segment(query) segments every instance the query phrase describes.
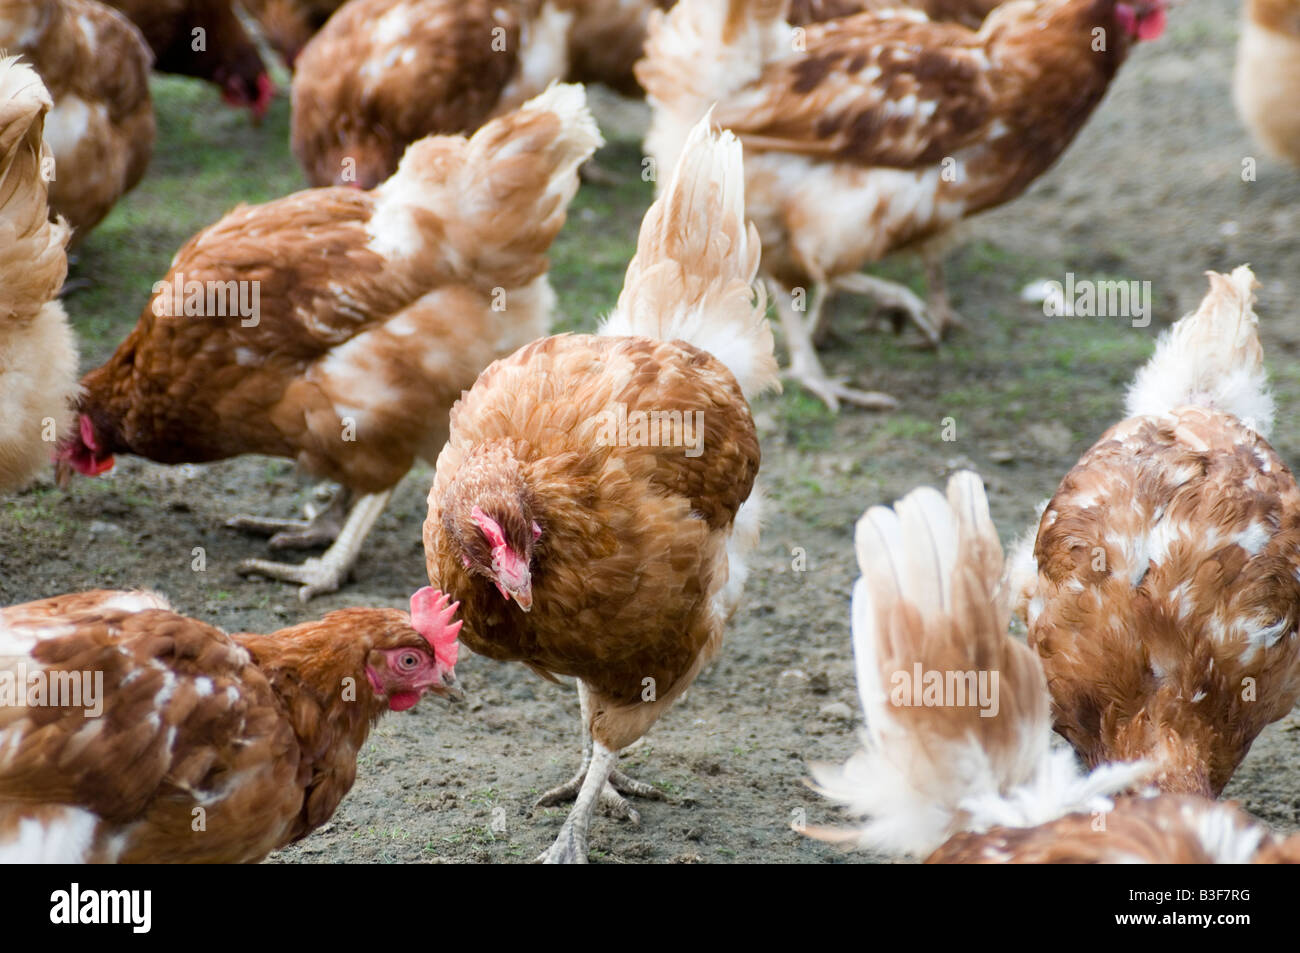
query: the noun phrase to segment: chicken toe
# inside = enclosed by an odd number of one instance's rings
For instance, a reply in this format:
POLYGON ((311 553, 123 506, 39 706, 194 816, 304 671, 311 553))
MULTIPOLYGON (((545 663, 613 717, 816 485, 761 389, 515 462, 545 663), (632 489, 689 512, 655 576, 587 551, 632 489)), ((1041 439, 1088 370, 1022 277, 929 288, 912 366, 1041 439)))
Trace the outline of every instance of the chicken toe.
POLYGON ((320 594, 336 591, 350 574, 367 534, 383 510, 392 491, 362 496, 352 509, 338 537, 326 552, 318 558, 310 558, 301 564, 280 563, 261 559, 246 559, 236 569, 241 575, 256 574, 300 584, 299 597, 304 602, 320 594))
POLYGON ((344 519, 352 494, 344 488, 333 494, 325 507, 319 509, 311 502, 304 509, 307 518, 302 520, 273 518, 253 515, 239 514, 226 521, 226 527, 247 532, 270 536, 269 545, 272 550, 291 549, 304 549, 330 545, 337 539, 342 530, 344 519))
POLYGON ((937 346, 942 338, 942 328, 930 306, 907 287, 895 282, 858 272, 838 276, 834 282, 834 289, 868 296, 884 307, 898 309, 907 315, 921 330, 930 345, 937 346))

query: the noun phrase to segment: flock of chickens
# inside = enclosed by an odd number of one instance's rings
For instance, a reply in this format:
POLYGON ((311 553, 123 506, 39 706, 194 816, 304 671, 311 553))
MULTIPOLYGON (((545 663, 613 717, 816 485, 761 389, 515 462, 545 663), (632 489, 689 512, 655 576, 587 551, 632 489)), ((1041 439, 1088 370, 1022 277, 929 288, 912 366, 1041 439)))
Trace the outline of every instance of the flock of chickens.
MULTIPOLYGON (((856 390, 825 375, 816 352, 831 292, 862 292, 914 322, 932 344, 960 322, 945 293, 936 244, 963 218, 1014 199, 1071 144, 1134 44, 1160 36, 1168 0, 244 0, 267 40, 292 68, 292 148, 314 187, 259 206, 239 206, 185 243, 117 352, 78 381, 75 342, 59 299, 67 253, 145 173, 153 143, 150 68, 203 77, 259 118, 275 93, 257 46, 228 0, 0 0, 0 239, 0 490, 18 489, 54 458, 59 480, 105 473, 119 453, 184 464, 254 453, 284 457, 343 490, 303 522, 240 515, 232 524, 271 536, 272 549, 329 547, 301 564, 250 559, 241 570, 297 583, 302 599, 342 587, 389 495, 418 458, 437 464, 423 535, 429 586, 412 595, 409 611, 351 608, 268 635, 222 632, 139 590, 71 593, 0 610, 0 860, 252 862, 324 825, 351 786, 366 734, 385 710, 408 710, 426 693, 455 697, 457 647, 577 682, 585 743, 577 774, 538 803, 576 802, 544 861, 584 863, 594 810, 635 817, 626 797, 658 794, 617 769, 618 752, 639 739, 717 654, 758 545, 760 448, 749 404, 780 381, 767 303, 778 313, 794 379, 832 406, 894 407, 890 395, 856 390), (552 335, 547 254, 601 139, 584 97, 589 81, 648 98, 657 188, 617 303, 595 333, 552 335), (671 440, 605 439, 612 410, 701 422, 700 453, 671 440), (860 269, 899 249, 926 259, 928 301, 860 269), (258 291, 253 315, 172 299, 191 286, 258 291), (89 675, 102 682, 99 711, 42 693, 89 675)), ((978 476, 968 473, 862 516, 851 621, 867 748, 844 766, 814 768, 819 789, 866 819, 861 829, 812 834, 944 861, 1300 861, 1300 835, 1283 841, 1218 796, 1260 730, 1292 709, 1300 690, 1300 487, 1266 441, 1273 415, 1257 334, 1252 273, 1245 267, 1211 278, 1203 305, 1168 331, 1129 392, 1128 414, 1078 462, 1006 565, 978 476), (995 712, 943 697, 943 673, 989 677, 995 712), (936 698, 896 692, 899 673, 939 674, 936 698), (1028 646, 1007 634, 1013 610, 1028 626, 1028 646), (1074 749, 1050 747, 1053 727, 1074 749)), ((1252 69, 1252 50, 1296 42, 1300 3, 1251 0, 1236 86, 1241 114, 1274 150, 1300 158, 1300 135, 1274 107, 1286 74, 1252 69)))

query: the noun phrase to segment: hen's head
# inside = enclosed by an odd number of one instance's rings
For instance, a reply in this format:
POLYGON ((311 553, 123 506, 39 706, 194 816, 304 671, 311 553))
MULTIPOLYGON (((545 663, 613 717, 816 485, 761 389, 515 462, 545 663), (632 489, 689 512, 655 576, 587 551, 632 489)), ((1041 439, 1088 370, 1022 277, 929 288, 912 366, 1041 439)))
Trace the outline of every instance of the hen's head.
POLYGON ((96 426, 90 415, 82 411, 78 416, 78 433, 60 444, 54 455, 57 480, 60 486, 65 486, 73 470, 87 476, 99 476, 114 467, 115 458, 107 440, 96 426))
POLYGON ((460 698, 454 671, 458 653, 457 637, 463 622, 452 620, 459 605, 438 590, 426 586, 411 597, 410 627, 398 626, 383 630, 377 637, 366 661, 366 676, 376 696, 386 700, 390 710, 401 711, 413 707, 425 691, 446 697, 460 698))
POLYGON ((268 110, 274 94, 274 84, 259 59, 255 64, 251 64, 246 68, 219 66, 214 70, 213 79, 221 88, 223 101, 235 108, 249 108, 255 121, 260 123, 268 110))
POLYGON ((441 520, 444 533, 450 542, 451 556, 458 560, 468 574, 491 581, 505 600, 513 600, 526 613, 533 606, 532 569, 536 546, 543 533, 535 512, 536 501, 521 463, 508 442, 479 445, 463 463, 441 501, 441 520))
POLYGON ((1169 0, 1125 0, 1116 4, 1115 9, 1116 21, 1130 41, 1138 42, 1155 40, 1163 33, 1166 23, 1169 0))

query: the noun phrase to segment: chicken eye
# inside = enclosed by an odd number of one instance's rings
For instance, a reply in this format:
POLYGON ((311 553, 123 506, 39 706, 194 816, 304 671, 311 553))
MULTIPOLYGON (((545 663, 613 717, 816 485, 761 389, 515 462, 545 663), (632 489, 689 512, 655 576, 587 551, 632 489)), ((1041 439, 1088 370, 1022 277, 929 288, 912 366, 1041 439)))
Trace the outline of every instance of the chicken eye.
POLYGON ((398 657, 398 668, 404 671, 410 671, 415 669, 419 666, 420 658, 418 654, 413 652, 407 652, 398 657))

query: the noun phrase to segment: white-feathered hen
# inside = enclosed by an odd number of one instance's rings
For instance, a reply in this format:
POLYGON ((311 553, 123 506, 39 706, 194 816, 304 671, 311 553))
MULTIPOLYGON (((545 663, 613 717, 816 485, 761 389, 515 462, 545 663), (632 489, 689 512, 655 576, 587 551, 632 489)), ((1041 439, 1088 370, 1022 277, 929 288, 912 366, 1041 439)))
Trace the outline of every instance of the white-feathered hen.
POLYGON ((866 718, 865 748, 842 767, 814 766, 819 790, 868 820, 855 832, 815 830, 815 836, 929 858, 930 862, 1222 862, 1300 857, 1300 837, 1283 843, 1236 808, 1195 797, 1114 797, 1143 779, 1151 765, 1140 763, 1104 765, 1084 775, 1067 749, 1051 750, 1048 688, 1034 652, 1007 634, 1008 602, 1000 582, 1002 552, 979 477, 963 471, 949 481, 947 499, 930 488, 917 489, 891 508, 872 507, 857 524, 856 545, 861 574, 853 596, 853 637, 859 689, 866 718))
POLYGON ((49 221, 47 169, 51 154, 42 133, 53 100, 35 71, 14 57, 0 59, 0 492, 20 487, 50 462, 55 443, 71 433, 78 357, 74 338, 57 295, 66 275, 69 230, 64 220, 49 221))

